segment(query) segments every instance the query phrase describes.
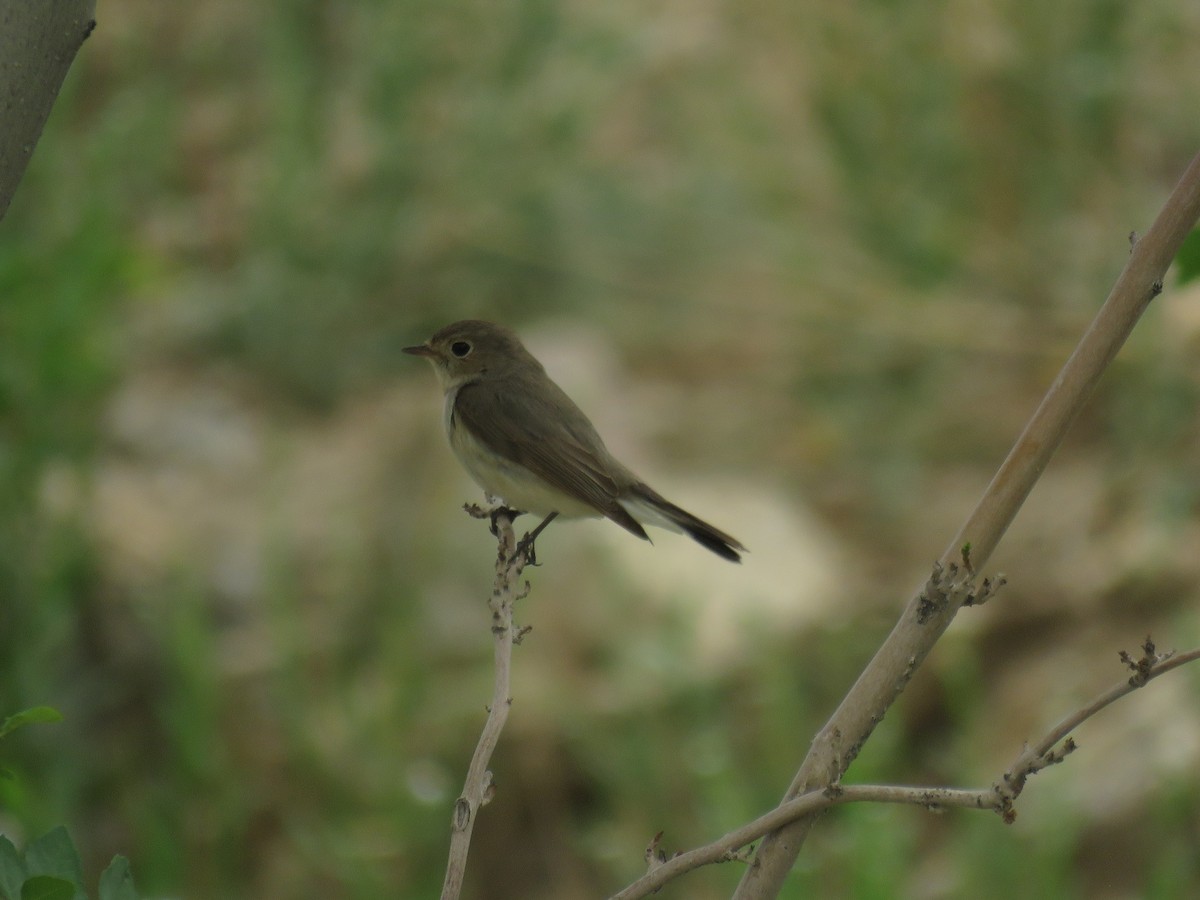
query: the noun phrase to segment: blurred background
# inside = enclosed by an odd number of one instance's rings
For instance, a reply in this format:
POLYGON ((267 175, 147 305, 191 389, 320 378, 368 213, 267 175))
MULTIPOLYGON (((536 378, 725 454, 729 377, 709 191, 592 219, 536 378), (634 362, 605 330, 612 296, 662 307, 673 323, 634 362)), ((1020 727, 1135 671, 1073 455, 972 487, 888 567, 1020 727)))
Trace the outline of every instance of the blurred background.
MULTIPOLYGON (((282 2, 100 0, 97 29, 78 57, 0 235, 0 715, 51 703, 67 721, 23 730, 0 746, 0 830, 20 841, 65 822, 80 846, 90 883, 114 852, 128 855, 144 896, 192 898, 435 897, 444 867, 450 811, 483 720, 492 674, 487 602, 495 543, 459 506, 481 498, 446 448, 433 372, 398 349, 463 316, 511 324, 625 460, 667 496, 739 537, 752 551, 738 568, 667 532, 645 545, 607 522, 556 523, 545 533, 518 620, 535 628, 516 653, 512 713, 493 764, 499 791, 474 831, 468 897, 586 899, 610 894, 643 871, 642 849, 660 829, 669 851, 708 841, 775 805, 822 724, 964 519, 1124 263, 1130 230, 1144 230, 1200 143, 1200 8, 1184 0, 969 0, 921 5, 816 3, 282 2)), ((1061 716, 1124 677, 1116 654, 1152 634, 1162 649, 1200 643, 1200 293, 1167 283, 989 565, 1010 584, 992 605, 964 612, 850 770, 847 780, 984 786, 1061 716)), ((992 814, 862 806, 827 814, 802 855, 785 897, 1184 897, 1200 891, 1200 672, 1181 669, 1083 726, 1072 758, 1032 780, 1010 828, 992 814)), ((742 873, 735 863, 691 875, 661 897, 724 898, 742 873)))

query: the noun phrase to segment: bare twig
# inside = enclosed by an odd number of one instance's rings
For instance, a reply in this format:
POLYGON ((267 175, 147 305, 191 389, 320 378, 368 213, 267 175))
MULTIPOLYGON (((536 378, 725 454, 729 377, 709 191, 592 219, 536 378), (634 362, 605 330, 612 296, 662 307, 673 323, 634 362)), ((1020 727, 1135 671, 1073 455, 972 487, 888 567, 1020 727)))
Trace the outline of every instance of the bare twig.
POLYGON ((907 803, 929 808, 959 807, 992 808, 994 799, 991 789, 965 790, 884 785, 854 785, 832 787, 807 793, 782 804, 754 820, 728 833, 710 844, 668 857, 657 849, 662 834, 657 836, 651 846, 656 852, 649 862, 647 873, 613 896, 609 900, 636 900, 653 894, 670 881, 689 871, 710 864, 734 861, 747 861, 744 854, 739 851, 762 836, 803 816, 851 802, 907 803))
MULTIPOLYGON (((1056 450, 1076 414, 1152 299, 1160 293, 1167 268, 1200 215, 1200 155, 1194 158, 1149 230, 1131 248, 1128 261, 1107 299, 973 511, 940 559, 942 566, 963 562, 968 575, 983 567, 1056 450)), ((836 783, 958 611, 960 604, 944 603, 934 609, 923 608, 921 593, 911 600, 893 630, 810 747, 784 798, 784 803, 830 783, 836 783)), ((766 836, 735 893, 734 900, 763 900, 777 896, 817 816, 811 813, 766 836)))
POLYGON ((1010 769, 994 787, 1003 804, 999 811, 1011 821, 1011 801, 1019 795, 1028 777, 1049 765, 1056 763, 1075 749, 1074 741, 1069 736, 1081 723, 1117 700, 1145 685, 1148 681, 1177 667, 1200 658, 1200 648, 1177 654, 1172 652, 1158 653, 1152 640, 1148 636, 1142 646, 1142 656, 1136 660, 1123 650, 1120 655, 1121 659, 1133 672, 1131 676, 1064 718, 1039 741, 1024 748, 1010 769))
POLYGON ((498 551, 493 588, 488 602, 493 616, 491 628, 494 641, 494 689, 486 720, 470 763, 462 793, 455 803, 452 819, 449 857, 441 896, 443 900, 457 900, 461 892, 473 828, 479 810, 491 800, 494 790, 489 761, 497 744, 511 705, 510 682, 512 648, 529 629, 518 629, 513 620, 513 604, 528 593, 529 585, 518 587, 521 574, 528 561, 526 553, 516 553, 516 540, 512 525, 513 512, 506 509, 487 510, 473 504, 463 508, 475 518, 491 518, 498 542, 498 551))
POLYGON ((1145 685, 1149 680, 1186 663, 1200 659, 1200 648, 1179 654, 1158 654, 1148 637, 1140 660, 1134 661, 1124 652, 1121 657, 1136 673, 1069 715, 1035 743, 1025 746, 1007 771, 990 787, 969 789, 884 785, 834 785, 802 794, 707 845, 668 857, 659 847, 663 834, 657 834, 647 850, 648 872, 614 896, 610 900, 636 900, 651 895, 673 879, 701 866, 730 861, 747 861, 744 849, 752 842, 803 817, 818 813, 832 807, 854 802, 896 803, 915 805, 934 810, 949 808, 986 809, 995 811, 1009 824, 1016 818, 1012 805, 1023 789, 1029 775, 1060 761, 1077 748, 1069 733, 1116 700, 1145 685))

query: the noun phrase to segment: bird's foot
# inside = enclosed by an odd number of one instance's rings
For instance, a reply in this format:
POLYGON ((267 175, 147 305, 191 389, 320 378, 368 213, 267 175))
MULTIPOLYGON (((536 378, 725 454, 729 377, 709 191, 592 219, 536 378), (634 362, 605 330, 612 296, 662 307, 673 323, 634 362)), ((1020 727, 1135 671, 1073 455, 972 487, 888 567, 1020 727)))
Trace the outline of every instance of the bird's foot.
POLYGON ((513 559, 523 557, 526 566, 537 567, 541 565, 537 560, 535 543, 536 535, 526 532, 522 539, 518 541, 514 549, 513 559))
POLYGON ((536 555, 535 541, 540 534, 551 521, 557 517, 558 512, 552 512, 531 532, 527 532, 514 549, 513 558, 524 558, 526 565, 538 567, 536 555))

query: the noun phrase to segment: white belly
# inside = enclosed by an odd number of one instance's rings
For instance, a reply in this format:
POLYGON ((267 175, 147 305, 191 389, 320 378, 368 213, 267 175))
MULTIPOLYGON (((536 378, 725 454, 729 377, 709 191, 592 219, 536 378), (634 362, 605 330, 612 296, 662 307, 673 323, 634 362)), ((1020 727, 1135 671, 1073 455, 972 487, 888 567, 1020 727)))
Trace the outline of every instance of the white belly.
POLYGON ((452 418, 454 391, 446 395, 444 421, 451 448, 472 479, 488 494, 503 501, 509 507, 541 516, 554 512, 565 518, 598 517, 603 515, 592 507, 558 490, 525 468, 496 454, 469 434, 468 430, 452 418))

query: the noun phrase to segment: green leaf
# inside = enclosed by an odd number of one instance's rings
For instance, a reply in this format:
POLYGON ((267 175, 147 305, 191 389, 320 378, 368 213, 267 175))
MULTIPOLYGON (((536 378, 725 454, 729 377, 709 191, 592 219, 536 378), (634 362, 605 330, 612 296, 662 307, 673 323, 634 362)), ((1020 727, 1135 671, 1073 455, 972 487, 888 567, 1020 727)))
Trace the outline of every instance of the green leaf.
POLYGON ((130 869, 129 860, 119 855, 114 857, 110 864, 101 876, 99 884, 99 900, 139 900, 130 869))
POLYGON ((25 880, 26 871, 25 866, 15 847, 7 837, 0 836, 0 895, 6 900, 19 900, 21 893, 21 886, 25 880))
POLYGON ((1177 269, 1178 283, 1184 285, 1200 276, 1200 230, 1193 230, 1185 239, 1175 261, 1177 269))
POLYGON ((21 888, 20 900, 73 900, 76 890, 76 886, 68 880, 48 875, 37 875, 28 879, 21 888))
POLYGON ((57 722, 62 721, 63 717, 55 708, 47 706, 37 706, 7 717, 0 725, 0 738, 21 727, 28 724, 46 722, 57 722))
MULTIPOLYGON (((65 827, 58 826, 27 846, 24 856, 26 871, 31 875, 45 875, 64 880, 79 888, 81 895, 83 878, 80 860, 72 841, 65 827)), ((23 898, 25 888, 21 890, 23 898)))

